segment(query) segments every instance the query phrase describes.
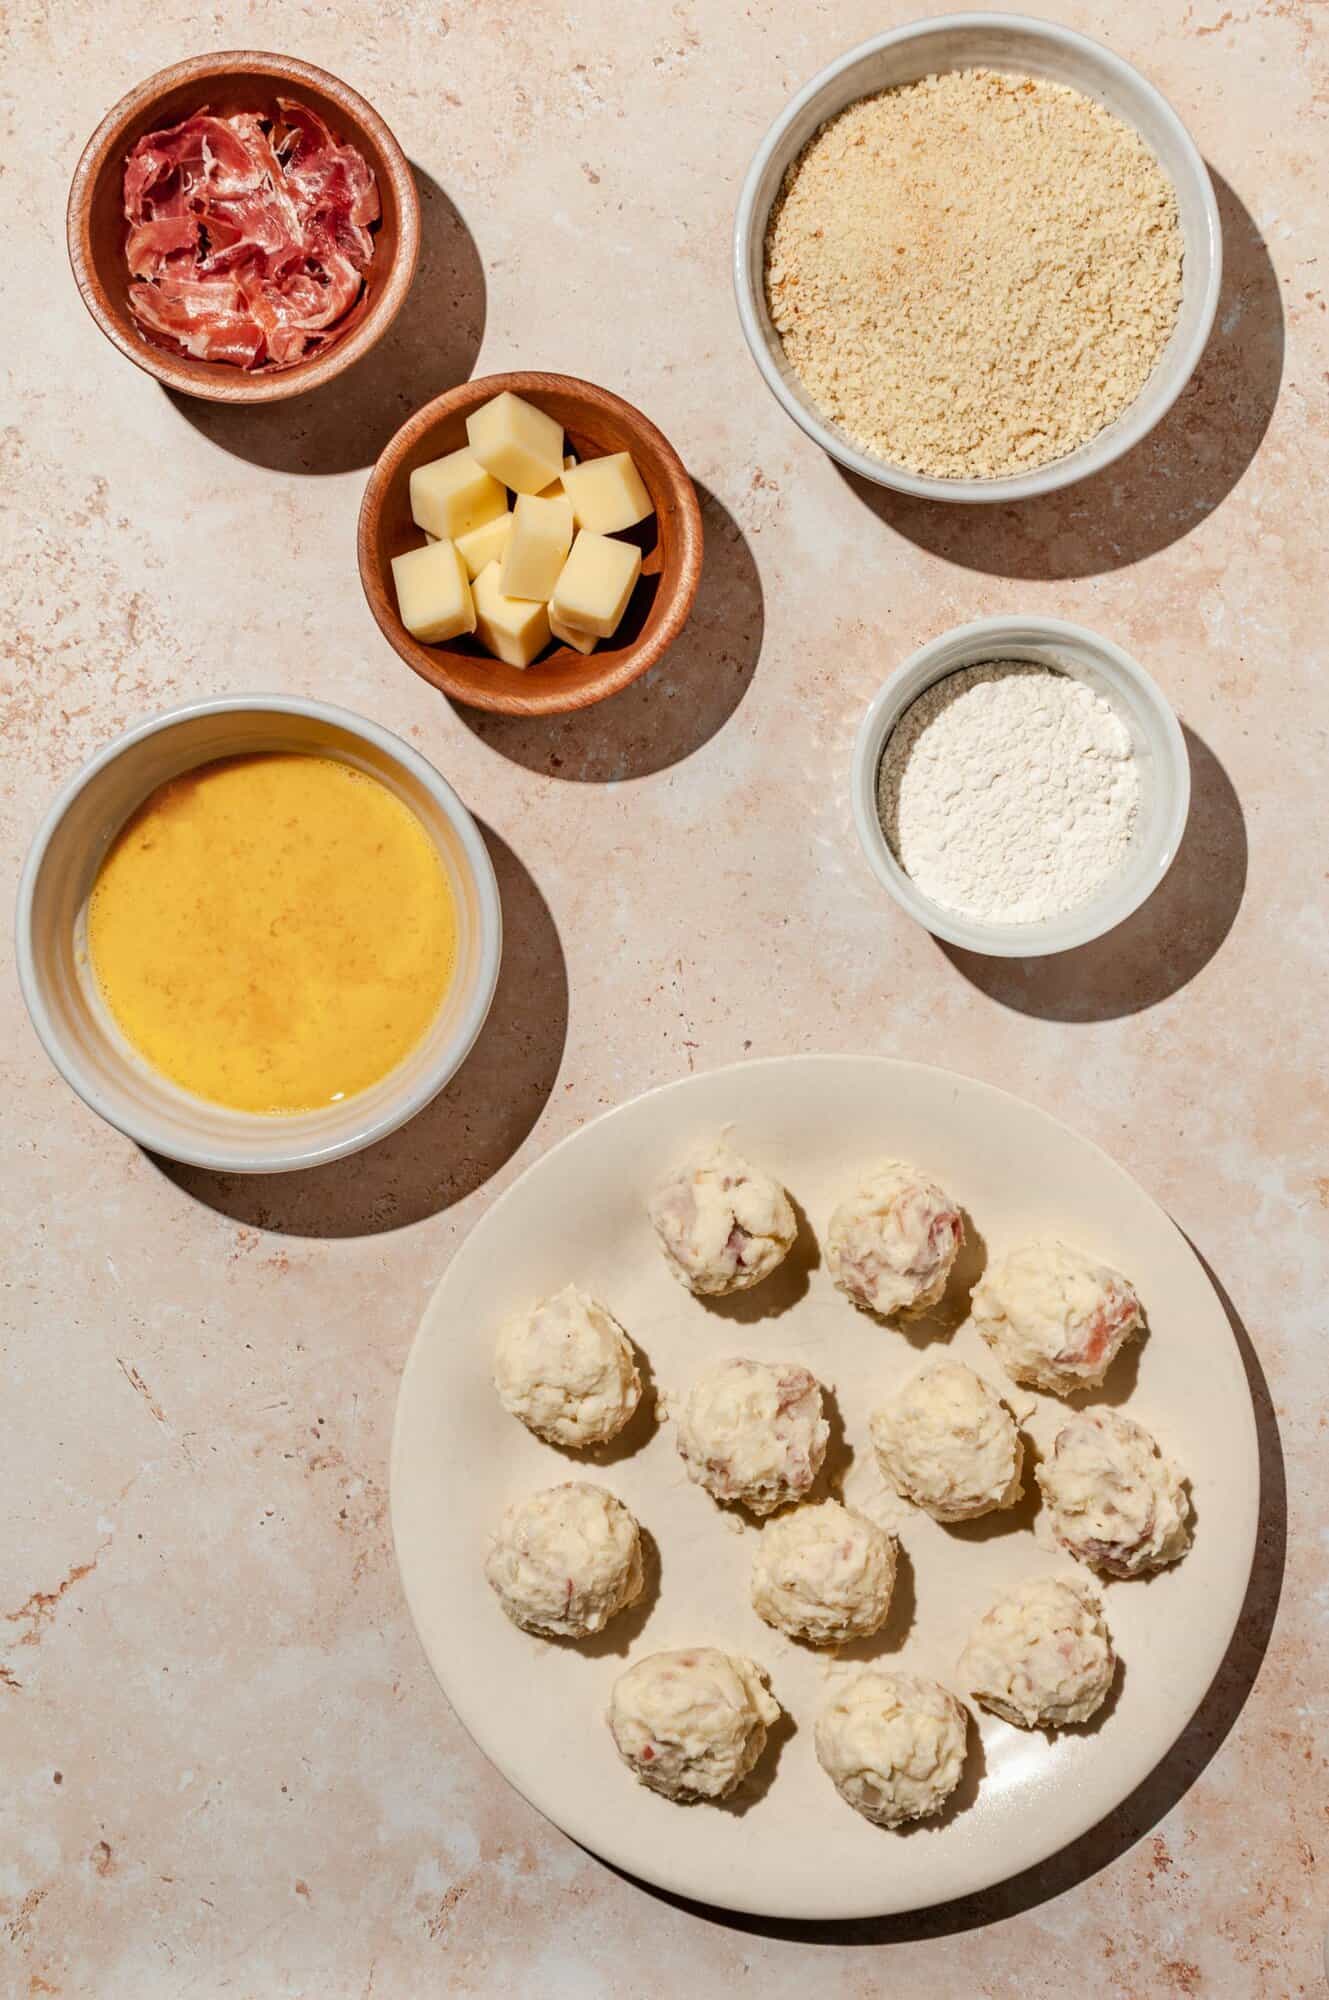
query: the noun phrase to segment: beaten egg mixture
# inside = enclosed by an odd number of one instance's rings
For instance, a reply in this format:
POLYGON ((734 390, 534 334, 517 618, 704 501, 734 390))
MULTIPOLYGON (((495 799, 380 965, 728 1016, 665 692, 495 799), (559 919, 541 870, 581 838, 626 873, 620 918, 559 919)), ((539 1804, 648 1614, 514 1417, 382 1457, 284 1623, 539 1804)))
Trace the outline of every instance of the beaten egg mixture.
POLYGON ((291 1114, 327 1106, 371 1087, 406 1057, 427 1032, 448 987, 456 957, 456 911, 438 851, 414 811, 378 780, 332 758, 289 753, 237 756, 203 766, 158 788, 118 833, 97 875, 88 910, 88 951, 103 997, 124 1035, 153 1067, 193 1094, 247 1113, 291 1114))

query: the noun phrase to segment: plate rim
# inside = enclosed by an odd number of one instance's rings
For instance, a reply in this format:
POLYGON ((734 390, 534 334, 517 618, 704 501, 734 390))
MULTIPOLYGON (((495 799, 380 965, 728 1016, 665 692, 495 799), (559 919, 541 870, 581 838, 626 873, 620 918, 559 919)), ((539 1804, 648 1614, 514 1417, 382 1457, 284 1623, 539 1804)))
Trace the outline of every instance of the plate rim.
MULTIPOLYGON (((389 1453, 389 1518, 399 1581, 418 1645, 453 1716, 499 1777, 544 1819, 602 1864, 644 1886, 687 1902, 775 1922, 850 1923, 912 1914, 989 1891, 1068 1850, 1121 1807, 1174 1750, 1206 1700, 1232 1647, 1254 1566, 1264 1494, 1258 1425, 1245 1362, 1220 1292, 1190 1240, 1161 1202, 1098 1142, 1028 1098, 964 1071, 886 1054, 810 1051, 750 1058, 670 1079, 622 1100, 561 1137, 527 1164, 456 1245, 418 1320, 399 1380, 389 1453), (483 1718, 476 1720, 459 1706, 427 1648, 403 1557, 399 1521, 400 1471, 409 1392, 425 1343, 426 1327, 462 1249, 491 1224, 535 1172, 572 1145, 650 1100, 758 1069, 867 1064, 889 1071, 923 1074, 963 1085, 1011 1105, 1074 1139, 1156 1210, 1214 1299, 1232 1344, 1242 1387, 1241 1411, 1247 1433, 1246 1456, 1255 1477, 1246 1483, 1240 1530, 1240 1560, 1226 1569, 1231 1599, 1223 1625, 1223 1641, 1202 1689, 1163 1752, 1143 1769, 1135 1770, 1112 1804, 1063 1838, 1054 1836, 1010 1870, 981 1874, 960 1888, 950 1885, 904 1902, 872 1900, 828 1914, 823 1904, 721 1899, 699 1895, 693 1883, 679 1879, 667 1865, 652 1870, 614 1858, 592 1835, 578 1831, 511 1776, 487 1741, 483 1718)), ((889 1883, 889 1871, 883 1871, 883 1891, 889 1883)), ((1229 1552, 1239 1546, 1234 1534, 1229 1552)))

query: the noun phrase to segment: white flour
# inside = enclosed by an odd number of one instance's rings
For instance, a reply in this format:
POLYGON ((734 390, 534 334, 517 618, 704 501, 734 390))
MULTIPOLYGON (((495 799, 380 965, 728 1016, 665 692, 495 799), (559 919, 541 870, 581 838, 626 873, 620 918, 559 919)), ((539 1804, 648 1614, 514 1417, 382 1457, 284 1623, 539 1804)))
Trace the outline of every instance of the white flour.
POLYGON ((1082 682, 1037 664, 1007 660, 964 669, 928 688, 906 711, 887 742, 878 778, 878 811, 893 853, 920 890, 940 906, 974 920, 996 923, 1032 923, 1068 911, 1088 900, 1125 859, 1133 839, 1141 788, 1128 730, 1110 704, 1082 682))

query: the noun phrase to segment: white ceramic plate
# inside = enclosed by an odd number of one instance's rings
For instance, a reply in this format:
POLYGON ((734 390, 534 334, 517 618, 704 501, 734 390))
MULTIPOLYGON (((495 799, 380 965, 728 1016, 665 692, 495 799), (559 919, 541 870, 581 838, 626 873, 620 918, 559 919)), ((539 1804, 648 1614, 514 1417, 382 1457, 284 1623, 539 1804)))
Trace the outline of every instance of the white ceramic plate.
MULTIPOLYGON (((434 1671, 464 1725, 509 1781, 572 1837, 632 1874, 684 1896, 777 1918, 835 1919, 904 1912, 982 1889, 1052 1854, 1108 1814, 1168 1751, 1203 1697, 1233 1634, 1253 1556, 1258 1508, 1258 1445, 1244 1371, 1223 1310, 1196 1257, 1163 1211, 1101 1151, 1028 1103, 957 1074, 882 1058, 790 1057, 695 1076, 629 1103, 562 1142, 501 1197, 459 1250, 424 1317, 402 1380, 392 1452, 392 1524, 408 1602, 434 1671), (923 1166, 963 1203, 991 1254, 1026 1235, 1052 1232, 1127 1272, 1142 1294, 1152 1332, 1108 1377, 1106 1401, 1123 1403, 1191 1473, 1197 1518, 1196 1544, 1180 1566, 1151 1580, 1109 1584, 1105 1611, 1125 1667, 1114 1700, 1097 1726, 1050 1741, 983 1715, 956 1811, 904 1835, 872 1827, 841 1801, 815 1762, 811 1723, 831 1677, 847 1670, 767 1629, 748 1605, 748 1572, 760 1529, 742 1531, 683 1475, 671 1427, 637 1420, 599 1464, 543 1446, 502 1410, 489 1380, 493 1331, 506 1312, 574 1280, 606 1301, 647 1356, 656 1387, 679 1396, 706 1361, 731 1352, 806 1363, 835 1393, 846 1436, 831 1452, 849 1501, 897 1528, 907 1557, 888 1627, 851 1653, 950 1680, 968 1628, 993 1596, 1029 1573, 1068 1567, 1030 1532, 1031 1507, 948 1530, 887 1495, 872 1459, 866 1427, 870 1408, 948 1337, 934 1325, 905 1337, 858 1314, 835 1292, 802 1239, 785 1270, 729 1308, 696 1302, 667 1273, 642 1208, 646 1191, 688 1145, 732 1124, 735 1147, 782 1178, 819 1233, 839 1193, 876 1157, 898 1155, 923 1166), (731 1647, 762 1661, 795 1727, 729 1808, 675 1806, 637 1784, 618 1760, 602 1714, 627 1657, 694 1642, 731 1647), (613 1488, 652 1534, 660 1552, 658 1594, 586 1647, 536 1640, 508 1623, 482 1577, 485 1536, 508 1500, 579 1475, 613 1488)), ((961 1324, 949 1346, 1003 1387, 1038 1445, 1046 1448, 1066 1405, 1009 1386, 971 1327, 961 1324)))

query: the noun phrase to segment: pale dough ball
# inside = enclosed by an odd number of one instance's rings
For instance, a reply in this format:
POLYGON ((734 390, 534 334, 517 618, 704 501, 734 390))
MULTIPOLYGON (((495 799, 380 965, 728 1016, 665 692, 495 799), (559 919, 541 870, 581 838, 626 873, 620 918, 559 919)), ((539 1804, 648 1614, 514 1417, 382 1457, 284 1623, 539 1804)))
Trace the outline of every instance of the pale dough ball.
POLYGON ((620 1756, 640 1781, 669 1798, 682 1802, 721 1799, 732 1793, 762 1755, 770 1728, 781 1709, 768 1691, 763 1670, 747 1658, 706 1647, 660 1652, 639 1660, 618 1679, 612 1691, 607 1720, 620 1756))
POLYGON ((696 1295, 720 1296, 751 1288, 770 1275, 786 1257, 797 1235, 797 1219, 786 1192, 774 1179, 743 1161, 722 1141, 695 1154, 656 1188, 648 1204, 648 1213, 672 1273, 696 1295))
POLYGON ((1011 1251, 986 1272, 972 1294, 973 1323, 1014 1380, 1060 1395, 1100 1384, 1125 1342, 1143 1326, 1142 1308, 1134 1290, 1122 1275, 1053 1240, 1026 1244, 1011 1251))
POLYGON ((1051 1454, 1037 1469, 1036 1477, 1048 1509, 1049 1524, 1059 1543, 1073 1556, 1108 1575, 1127 1578, 1160 1568, 1178 1560, 1190 1546, 1190 1506, 1182 1470, 1163 1456, 1154 1438, 1138 1423, 1113 1409, 1086 1411, 1071 1417, 1057 1436, 1051 1454))
POLYGON ((961 1362, 940 1358, 926 1365, 870 1417, 871 1437, 882 1472, 899 1493, 941 1521, 963 1520, 1012 1505, 1022 1493, 1023 1442, 1010 1412, 988 1383, 961 1362))
POLYGON ((874 1168, 854 1193, 836 1206, 829 1223, 826 1244, 827 1265, 835 1285, 857 1305, 881 1315, 908 1316, 925 1312, 941 1300, 964 1238, 962 1218, 955 1202, 913 1167, 890 1160, 874 1168))
POLYGON ((836 1687, 821 1709, 815 1725, 816 1757, 848 1804, 876 1824, 893 1827, 938 1813, 959 1782, 967 1751, 968 1713, 940 1683, 920 1677, 869 1669, 836 1687))
POLYGON ((493 1383, 505 1408, 548 1442, 576 1448, 600 1445, 615 1436, 631 1418, 640 1400, 641 1383, 631 1343, 611 1312, 573 1284, 528 1310, 511 1316, 499 1330, 494 1359, 493 1383))
POLYGON ((536 1493, 509 1506, 492 1538, 484 1572, 510 1619, 533 1632, 578 1638, 598 1633, 617 1613, 640 1597, 644 1585, 639 1525, 629 1510, 611 1493, 586 1482, 568 1482, 536 1493))
POLYGON ((842 1643, 877 1632, 887 1618, 895 1579, 897 1558, 895 1538, 867 1518, 831 1500, 818 1505, 801 1507, 764 1527, 752 1567, 751 1600, 760 1618, 792 1636, 821 1645, 842 1643))
POLYGON ((743 1503, 753 1514, 763 1515, 805 1495, 812 1487, 824 1459, 830 1429, 823 1414, 821 1387, 807 1369, 796 1364, 777 1364, 736 1357, 713 1365, 695 1382, 678 1420, 677 1445, 691 1479, 705 1487, 718 1501, 743 1503))
POLYGON ((1046 1576, 1032 1578, 995 1602, 974 1627, 959 1663, 959 1677, 980 1704, 1017 1726, 1055 1728, 1086 1721, 1096 1713, 1109 1693, 1117 1660, 1095 1591, 1083 1584, 1046 1576))

